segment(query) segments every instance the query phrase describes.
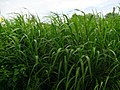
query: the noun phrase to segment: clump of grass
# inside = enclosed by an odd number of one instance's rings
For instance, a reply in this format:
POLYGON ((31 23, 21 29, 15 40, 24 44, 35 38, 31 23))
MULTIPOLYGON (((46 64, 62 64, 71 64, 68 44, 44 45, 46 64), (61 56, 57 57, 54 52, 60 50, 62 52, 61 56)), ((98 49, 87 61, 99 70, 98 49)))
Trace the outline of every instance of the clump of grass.
POLYGON ((120 17, 119 13, 114 13, 115 15, 113 17, 111 13, 107 14, 105 18, 98 14, 97 15, 93 14, 86 14, 82 11, 83 15, 79 15, 75 14, 70 18, 66 15, 59 16, 58 14, 54 14, 50 19, 50 23, 44 23, 40 21, 39 17, 32 15, 25 15, 17 14, 17 16, 12 19, 8 20, 4 20, 5 24, 0 26, 0 85, 0 90, 119 90, 120 88, 120 53, 120 30, 119 25, 120 21, 120 17))

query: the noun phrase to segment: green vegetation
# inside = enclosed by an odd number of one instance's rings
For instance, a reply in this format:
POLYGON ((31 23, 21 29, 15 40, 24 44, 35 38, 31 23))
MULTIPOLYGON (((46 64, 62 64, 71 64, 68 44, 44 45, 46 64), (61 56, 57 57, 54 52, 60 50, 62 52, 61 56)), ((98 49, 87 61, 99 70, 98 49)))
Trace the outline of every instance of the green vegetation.
POLYGON ((49 23, 44 23, 40 21, 39 17, 32 15, 25 15, 17 14, 17 16, 13 18, 8 20, 4 19, 4 24, 0 24, 0 90, 120 90, 120 14, 113 12, 106 15, 106 17, 102 17, 102 15, 96 14, 86 14, 82 12, 83 15, 79 15, 75 14, 70 18, 66 15, 59 16, 58 14, 53 14, 50 18, 49 23))

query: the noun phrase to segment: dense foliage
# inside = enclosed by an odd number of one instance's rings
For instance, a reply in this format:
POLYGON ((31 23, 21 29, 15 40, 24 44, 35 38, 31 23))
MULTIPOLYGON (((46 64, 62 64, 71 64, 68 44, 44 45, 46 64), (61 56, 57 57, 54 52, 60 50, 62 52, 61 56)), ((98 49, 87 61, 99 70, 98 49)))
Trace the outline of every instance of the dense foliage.
POLYGON ((17 14, 17 17, 8 20, 4 20, 4 24, 0 23, 0 90, 120 90, 120 17, 119 13, 110 13, 105 16, 107 17, 102 17, 102 15, 86 14, 82 11, 83 15, 79 15, 75 14, 70 18, 64 14, 61 16, 55 14, 50 17, 49 23, 44 23, 40 21, 39 17, 35 17, 34 15, 25 15, 17 14))

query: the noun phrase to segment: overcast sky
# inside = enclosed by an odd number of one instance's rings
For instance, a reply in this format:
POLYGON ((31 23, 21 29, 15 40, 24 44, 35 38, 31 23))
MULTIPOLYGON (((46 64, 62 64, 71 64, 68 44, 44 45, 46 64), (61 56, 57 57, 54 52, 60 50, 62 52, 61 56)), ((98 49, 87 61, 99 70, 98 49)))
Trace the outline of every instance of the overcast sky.
POLYGON ((24 12, 24 13, 29 11, 30 12, 33 14, 37 14, 36 13, 41 17, 48 15, 52 10, 52 12, 63 13, 69 13, 67 14, 74 12, 74 9, 79 9, 85 11, 86 13, 96 9, 99 12, 107 13, 107 12, 111 11, 113 6, 118 6, 120 2, 120 0, 0 0, 0 7, 1 15, 5 16, 9 14, 7 13, 16 12, 24 12))

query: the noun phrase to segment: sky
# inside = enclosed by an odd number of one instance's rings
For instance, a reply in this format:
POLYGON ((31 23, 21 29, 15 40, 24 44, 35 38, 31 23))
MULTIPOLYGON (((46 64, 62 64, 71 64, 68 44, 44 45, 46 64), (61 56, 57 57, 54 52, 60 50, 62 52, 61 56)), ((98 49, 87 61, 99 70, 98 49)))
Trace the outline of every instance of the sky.
POLYGON ((74 9, 78 9, 83 11, 87 13, 92 13, 92 9, 93 11, 97 10, 97 12, 101 12, 106 14, 108 12, 112 11, 112 9, 115 5, 115 7, 119 5, 120 1, 120 0, 0 0, 0 14, 3 16, 9 16, 9 13, 13 13, 14 12, 19 13, 24 12, 22 13, 27 13, 29 12, 33 14, 37 14, 39 17, 43 17, 48 15, 51 13, 49 12, 61 13, 70 14, 75 12, 74 9))

